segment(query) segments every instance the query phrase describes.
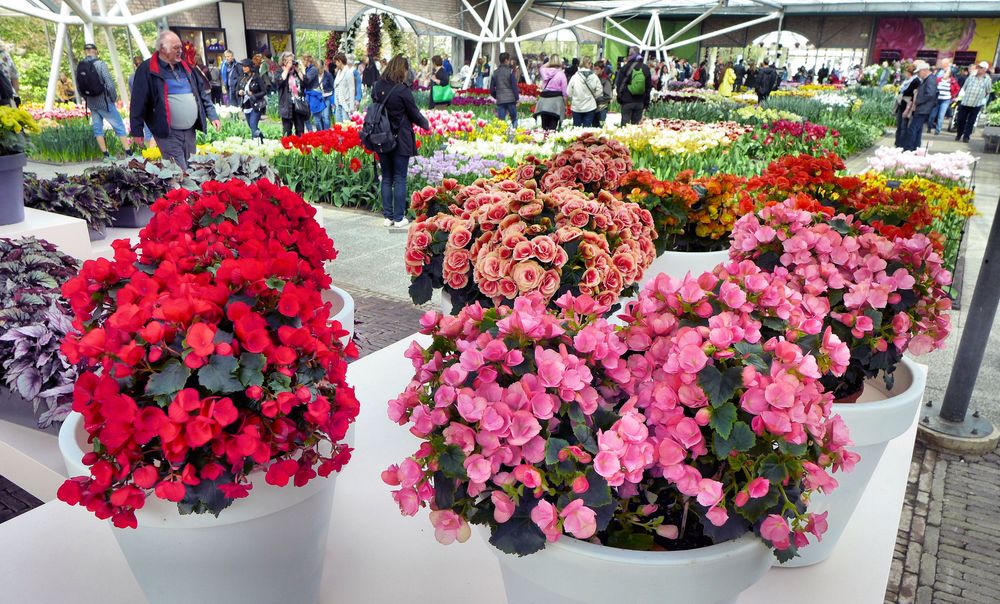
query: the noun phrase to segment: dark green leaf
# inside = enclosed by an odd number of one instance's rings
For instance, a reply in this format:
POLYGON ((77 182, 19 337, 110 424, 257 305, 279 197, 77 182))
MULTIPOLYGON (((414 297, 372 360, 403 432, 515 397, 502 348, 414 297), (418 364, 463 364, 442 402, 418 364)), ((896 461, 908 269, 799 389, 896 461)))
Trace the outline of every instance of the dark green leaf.
POLYGON ((458 483, 455 479, 449 478, 442 472, 438 471, 433 475, 434 497, 434 501, 437 508, 443 510, 451 508, 454 504, 455 495, 458 483))
POLYGON ((513 515, 508 521, 497 525, 489 540, 492 545, 503 552, 519 556, 525 556, 541 550, 545 545, 545 535, 530 517, 530 512, 538 503, 538 499, 528 496, 522 498, 513 515))
POLYGON ((279 278, 275 277, 270 277, 265 280, 265 284, 270 288, 281 292, 285 284, 285 281, 279 278))
POLYGON ((172 398, 179 391, 184 388, 186 382, 190 376, 190 369, 184 365, 177 359, 171 359, 166 363, 161 371, 151 375, 146 385, 146 394, 152 396, 167 396, 172 398))
POLYGON ((761 461, 760 468, 760 474, 773 483, 783 483, 788 477, 788 471, 785 465, 779 457, 775 454, 770 454, 761 461))
POLYGON ((742 383, 742 369, 738 367, 731 367, 722 372, 714 365, 706 365, 698 374, 698 383, 704 391, 713 407, 718 407, 731 399, 737 389, 742 383))
POLYGON ((249 353, 245 352, 240 355, 239 363, 240 367, 239 376, 239 380, 243 386, 248 387, 254 385, 259 386, 263 385, 264 379, 262 370, 264 366, 266 358, 263 354, 257 353, 249 353))
POLYGON ((546 456, 545 461, 546 465, 554 465, 558 463, 558 453, 564 448, 570 445, 568 441, 550 436, 546 444, 546 456))
POLYGON ((217 394, 224 394, 244 390, 243 384, 233 375, 238 365, 236 359, 230 356, 212 354, 207 365, 200 368, 198 372, 198 378, 201 385, 205 388, 217 394))
POLYGON ((724 439, 729 439, 732 429, 737 416, 737 409, 732 403, 728 402, 713 410, 709 425, 720 436, 724 439))
POLYGON ((467 479, 467 474, 463 464, 466 457, 461 448, 455 445, 448 445, 439 457, 439 467, 441 472, 447 477, 457 479, 467 479))
POLYGON ((642 551, 649 551, 652 547, 654 543, 654 537, 648 533, 627 532, 621 531, 615 531, 609 535, 608 545, 615 548, 642 551))

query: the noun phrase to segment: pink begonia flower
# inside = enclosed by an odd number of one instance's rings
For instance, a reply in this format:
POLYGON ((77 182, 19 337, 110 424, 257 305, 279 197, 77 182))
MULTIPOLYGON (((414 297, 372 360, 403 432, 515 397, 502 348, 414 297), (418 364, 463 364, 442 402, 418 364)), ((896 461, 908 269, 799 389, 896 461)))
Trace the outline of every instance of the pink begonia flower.
POLYGON ((517 466, 513 472, 515 479, 522 483, 527 487, 531 489, 539 487, 542 482, 541 475, 535 467, 524 464, 517 466))
POLYGON ((447 545, 457 540, 460 543, 467 541, 471 534, 471 529, 466 520, 451 510, 435 510, 430 513, 430 520, 435 529, 435 537, 442 544, 447 545))
POLYGON ((780 516, 771 513, 763 522, 760 529, 760 533, 763 538, 771 542, 775 549, 781 550, 788 549, 790 545, 789 527, 785 519, 780 516))
POLYGON ((463 464, 466 470, 469 480, 476 483, 486 483, 490 478, 492 474, 492 463, 479 454, 467 456, 463 464))
POLYGON ((728 513, 724 507, 717 506, 709 509, 706 514, 707 519, 715 526, 721 526, 725 524, 729 517, 728 513))
POLYGON ((560 517, 563 518, 564 530, 578 539, 588 539, 596 533, 597 528, 595 511, 585 506, 582 499, 575 499, 568 504, 560 513, 560 517))
POLYGON ((494 517, 495 521, 502 524, 506 522, 514 515, 515 507, 513 500, 502 491, 496 490, 491 493, 491 500, 494 505, 494 517))
POLYGON ((748 502, 750 498, 748 494, 744 491, 740 491, 735 495, 734 499, 734 503, 736 507, 743 507, 748 502))
POLYGON ((424 478, 423 470, 419 464, 411 458, 407 458, 399 465, 398 472, 400 483, 403 487, 411 487, 415 485, 424 478))
POLYGON ((540 528, 545 535, 547 540, 553 542, 559 539, 561 532, 558 525, 558 513, 554 505, 545 500, 540 500, 536 506, 531 510, 530 515, 531 520, 540 528))
POLYGON ((621 464, 619 459, 612 451, 600 451, 594 458, 594 467, 596 472, 603 477, 607 479, 612 477, 621 470, 621 464))
POLYGON ((398 466, 394 463, 381 473, 381 478, 386 485, 393 486, 399 486, 400 480, 398 473, 398 466))
POLYGON ((541 426, 538 421, 531 412, 525 411, 516 411, 513 416, 510 425, 510 435, 507 440, 512 445, 520 446, 525 444, 541 432, 541 426))
POLYGON ((661 537, 672 540, 677 539, 679 532, 677 525, 668 524, 664 524, 657 527, 656 532, 661 537))
POLYGON ((814 513, 810 514, 809 519, 806 526, 806 530, 810 532, 817 537, 817 541, 821 541, 823 535, 827 530, 827 518, 828 512, 823 512, 818 514, 814 513))
POLYGON ((699 492, 697 496, 697 502, 706 507, 711 507, 718 503, 723 498, 723 486, 721 482, 710 479, 702 479, 699 483, 698 488, 699 492))
POLYGON ((747 491, 750 497, 755 498, 760 498, 766 496, 770 488, 770 482, 766 479, 762 477, 758 477, 750 482, 747 487, 747 491))
POLYGON ((412 488, 405 488, 391 492, 392 496, 397 503, 402 514, 408 516, 414 516, 419 509, 420 499, 417 491, 412 488))
POLYGON ((583 494, 589 490, 589 482, 585 475, 581 475, 573 480, 571 487, 574 493, 579 494, 583 494))

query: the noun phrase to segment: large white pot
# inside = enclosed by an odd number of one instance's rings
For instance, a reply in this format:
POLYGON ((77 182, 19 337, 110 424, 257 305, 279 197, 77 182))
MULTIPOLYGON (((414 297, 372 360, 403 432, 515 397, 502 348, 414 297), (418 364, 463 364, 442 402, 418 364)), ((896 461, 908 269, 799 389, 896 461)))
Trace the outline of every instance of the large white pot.
POLYGON ((328 290, 322 292, 321 295, 324 302, 330 302, 332 305, 330 316, 331 321, 335 320, 340 322, 343 328, 350 334, 341 340, 345 346, 353 339, 355 331, 355 304, 351 295, 344 290, 335 286, 331 285, 328 290))
POLYGON ((696 277, 704 272, 711 271, 718 265, 730 259, 728 250, 711 252, 685 252, 667 251, 656 258, 646 270, 640 280, 640 286, 644 286, 647 282, 652 281, 659 273, 665 273, 678 279, 683 279, 689 272, 696 277))
POLYGON ((793 567, 807 566, 825 561, 833 552, 890 441, 904 433, 911 426, 924 395, 927 368, 904 357, 894 373, 895 379, 894 388, 889 392, 880 376, 866 382, 864 392, 857 403, 833 404, 833 412, 840 415, 849 429, 851 438, 855 443, 851 450, 858 452, 862 457, 851 472, 833 474, 839 484, 829 495, 815 494, 808 506, 809 511, 818 513, 827 512, 828 529, 820 542, 811 544, 801 550, 799 556, 780 566, 793 567))
MULTIPOLYGON (((753 533, 735 540, 695 550, 671 552, 634 551, 597 545, 564 536, 557 542, 548 542, 542 551, 521 558, 492 549, 499 558, 508 604, 637 604, 668 602, 688 604, 721 604, 735 602, 740 593, 760 580, 771 566, 772 553, 753 533)), ((489 530, 479 526, 483 539, 489 538, 489 530)))
MULTIPOLYGON (((314 604, 318 601, 336 476, 315 478, 303 487, 276 487, 265 483, 262 471, 251 475, 254 485, 249 497, 235 502, 216 518, 210 514, 179 515, 175 504, 150 496, 136 515, 139 529, 112 529, 137 580, 151 604, 210 602, 241 604, 252 602, 279 602, 283 604, 314 604)), ((81 463, 87 439, 81 414, 72 413, 65 421, 59 434, 59 445, 70 476, 89 475, 89 469, 81 463)))

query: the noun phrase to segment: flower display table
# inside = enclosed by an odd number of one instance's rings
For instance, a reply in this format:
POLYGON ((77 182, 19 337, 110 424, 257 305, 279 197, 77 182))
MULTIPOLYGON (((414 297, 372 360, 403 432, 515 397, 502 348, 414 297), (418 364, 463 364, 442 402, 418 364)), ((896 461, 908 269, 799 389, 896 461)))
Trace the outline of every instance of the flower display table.
POLYGON ((7 238, 14 239, 22 237, 32 236, 49 241, 58 247, 60 251, 81 260, 91 259, 91 244, 88 234, 86 222, 81 219, 30 208, 25 208, 25 221, 14 224, 0 226, 0 238, 7 238))
MULTIPOLYGON (((432 525, 402 517, 380 477, 382 469, 412 452, 416 443, 386 418, 386 402, 403 390, 413 371, 403 353, 412 338, 407 338, 350 365, 348 375, 362 405, 355 431, 355 457, 338 477, 320 603, 390 602, 405 599, 418 602, 458 603, 472 601, 501 604, 506 600, 496 556, 475 530, 469 542, 442 547, 434 538, 432 525)), ((85 510, 53 501, 0 525, 0 581, 10 602, 145 602, 127 566, 108 523, 97 520, 85 510), (53 567, 60 569, 60 581, 43 580, 53 567)), ((835 552, 827 562, 806 568, 772 568, 764 579, 741 596, 740 604, 785 601, 783 594, 811 593, 814 604, 883 601, 916 431, 916 417, 905 434, 891 441, 835 552)), ((18 462, 34 464, 33 472, 46 472, 45 467, 12 449, 3 455, 10 430, 0 425, 0 473, 7 475, 18 462)), ((261 544, 261 555, 266 555, 267 544, 261 544)))

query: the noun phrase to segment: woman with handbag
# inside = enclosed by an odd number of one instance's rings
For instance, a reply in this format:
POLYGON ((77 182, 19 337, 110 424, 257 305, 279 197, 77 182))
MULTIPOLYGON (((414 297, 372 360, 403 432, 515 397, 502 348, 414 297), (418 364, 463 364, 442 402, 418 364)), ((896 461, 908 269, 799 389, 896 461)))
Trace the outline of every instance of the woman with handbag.
POLYGON ((558 55, 553 54, 549 59, 547 65, 540 68, 541 90, 535 109, 535 115, 540 119, 543 130, 556 130, 565 116, 566 106, 567 81, 563 68, 562 58, 558 55))
POLYGON ((303 86, 303 78, 293 52, 287 51, 281 55, 279 76, 276 85, 279 95, 278 106, 283 128, 283 136, 290 136, 294 131, 295 135, 303 134, 306 119, 311 115, 309 104, 305 97, 303 86))
MULTIPOLYGON (((390 60, 372 91, 372 106, 383 102, 390 128, 396 137, 396 146, 388 153, 379 153, 378 158, 381 170, 381 198, 385 226, 400 229, 406 228, 409 223, 405 216, 407 208, 407 176, 409 158, 417 154, 415 136, 413 130, 414 125, 430 130, 430 124, 417 107, 407 81, 408 63, 400 54, 390 60)), ((439 63, 441 58, 434 57, 439 63)))
POLYGON ((344 53, 337 53, 334 58, 334 64, 336 71, 336 76, 334 82, 334 94, 333 98, 334 114, 334 122, 339 123, 347 120, 354 111, 356 96, 354 71, 348 66, 346 57, 344 53))
POLYGON ((583 57, 577 70, 570 79, 567 88, 567 93, 573 118, 573 127, 592 127, 596 113, 598 105, 603 98, 604 92, 599 78, 592 70, 592 60, 588 57, 583 57))
POLYGON ((266 108, 266 91, 263 86, 261 80, 250 59, 244 59, 241 63, 242 74, 236 89, 237 98, 246 117, 248 125, 251 131, 251 138, 263 139, 262 135, 259 129, 259 124, 262 114, 266 108))
POLYGON ((450 84, 450 78, 446 70, 443 66, 443 59, 438 55, 433 55, 432 61, 434 72, 430 79, 431 85, 430 108, 433 109, 439 106, 449 106, 454 96, 454 92, 450 84))

